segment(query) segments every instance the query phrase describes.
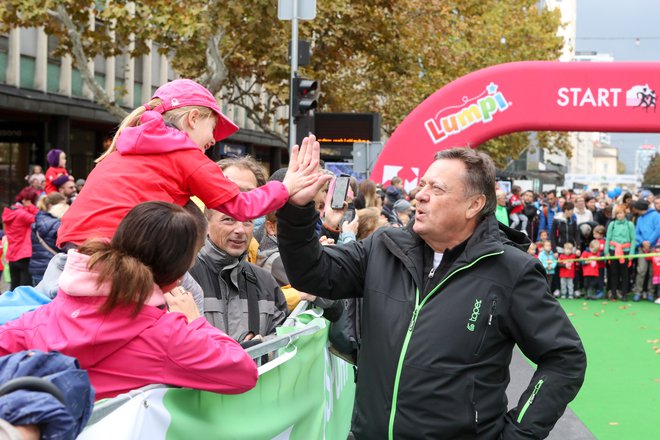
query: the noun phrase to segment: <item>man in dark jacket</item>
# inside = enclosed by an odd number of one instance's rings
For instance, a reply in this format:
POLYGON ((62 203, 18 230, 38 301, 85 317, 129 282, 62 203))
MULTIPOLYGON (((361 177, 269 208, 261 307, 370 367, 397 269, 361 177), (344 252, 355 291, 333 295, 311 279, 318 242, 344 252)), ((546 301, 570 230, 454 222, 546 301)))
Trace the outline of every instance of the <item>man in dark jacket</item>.
POLYGON ((565 202, 562 212, 556 214, 553 219, 551 229, 549 236, 552 243, 553 249, 556 252, 563 253, 563 246, 567 243, 571 243, 576 250, 580 249, 581 245, 581 237, 574 214, 575 205, 571 202, 565 202))
POLYGON ((523 234, 500 225, 495 221, 495 169, 490 157, 465 147, 440 152, 420 182, 415 219, 412 228, 382 228, 366 240, 335 247, 321 247, 314 238, 315 213, 311 204, 310 190, 295 194, 278 213, 278 232, 281 255, 289 278, 296 288, 334 299, 363 296, 362 344, 358 364, 356 405, 352 429, 356 439, 538 439, 546 437, 582 384, 587 363, 581 341, 560 305, 549 293, 543 266, 522 250, 530 243, 523 234), (509 382, 509 365, 515 343, 539 367, 515 408, 507 412, 506 388, 509 382))
POLYGON ((527 228, 527 235, 533 239, 537 234, 539 227, 539 210, 535 203, 534 198, 534 193, 530 190, 524 192, 522 196, 522 200, 524 204, 523 213, 528 219, 527 228))

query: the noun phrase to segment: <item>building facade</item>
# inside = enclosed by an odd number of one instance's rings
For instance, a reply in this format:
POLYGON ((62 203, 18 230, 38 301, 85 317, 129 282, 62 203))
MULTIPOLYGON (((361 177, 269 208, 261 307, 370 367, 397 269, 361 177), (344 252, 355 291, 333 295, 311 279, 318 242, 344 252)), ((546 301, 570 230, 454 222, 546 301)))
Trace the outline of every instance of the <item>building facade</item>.
MULTIPOLYGON (((0 204, 6 205, 12 201, 15 194, 26 185, 25 177, 34 165, 47 166, 45 158, 48 149, 57 148, 66 152, 68 157, 67 167, 73 176, 85 178, 94 166, 94 159, 103 152, 104 139, 112 136, 120 121, 92 100, 92 92, 83 82, 81 73, 74 65, 70 56, 56 57, 51 56, 57 42, 54 37, 50 37, 40 28, 17 28, 5 35, 0 35, 0 204)), ((98 58, 90 62, 96 80, 110 98, 129 111, 147 102, 159 85, 178 77, 166 57, 152 49, 150 54, 135 58, 122 57, 98 58)), ((285 142, 256 129, 246 116, 244 109, 220 102, 223 111, 242 128, 239 132, 209 149, 209 155, 215 159, 225 154, 251 154, 261 161, 267 169, 277 169, 288 155, 285 142)), ((282 109, 274 120, 285 117, 286 109, 282 109)), ((274 123, 274 129, 285 130, 279 127, 274 123)))

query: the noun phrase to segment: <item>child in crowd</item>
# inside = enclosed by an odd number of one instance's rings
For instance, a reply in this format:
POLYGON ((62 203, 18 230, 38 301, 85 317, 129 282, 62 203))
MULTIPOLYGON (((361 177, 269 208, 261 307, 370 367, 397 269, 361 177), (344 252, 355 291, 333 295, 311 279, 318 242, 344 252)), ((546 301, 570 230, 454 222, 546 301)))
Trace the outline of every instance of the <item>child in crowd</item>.
POLYGON ((538 254, 538 249, 536 243, 531 243, 527 251, 528 254, 536 258, 538 254))
POLYGON ((547 281, 549 287, 551 284, 553 275, 554 275, 557 264, 557 259, 556 259, 552 250, 552 245, 550 241, 546 239, 542 245, 542 249, 539 253, 538 257, 546 272, 547 281))
POLYGON ((566 261, 577 259, 572 243, 568 242, 564 243, 563 252, 559 257, 558 265, 559 267, 560 289, 561 293, 561 298, 565 298, 574 299, 574 283, 576 262, 570 261, 566 261))
POLYGON ((543 249, 543 248, 545 241, 549 241, 549 235, 548 231, 542 229, 539 233, 539 241, 536 243, 539 250, 543 249))
POLYGON ((108 150, 97 160, 98 164, 88 177, 83 191, 63 218, 58 238, 58 246, 65 249, 77 246, 90 237, 111 238, 121 220, 134 206, 144 201, 159 200, 184 206, 194 194, 208 207, 225 213, 240 221, 247 221, 282 207, 289 197, 323 177, 318 170, 319 145, 313 136, 304 139, 299 153, 296 147, 292 150, 290 166, 282 182, 272 181, 263 186, 247 192, 240 192, 239 187, 224 176, 220 168, 203 153, 218 141, 236 132, 239 128, 222 113, 213 95, 206 88, 189 79, 178 79, 161 86, 147 104, 136 109, 122 121, 108 150), (110 187, 112 196, 107 196, 110 187))
POLYGON ((56 149, 52 149, 47 154, 47 161, 49 166, 45 175, 46 180, 45 187, 46 195, 56 191, 58 191, 53 182, 56 178, 62 175, 68 175, 66 168, 66 155, 62 150, 56 149))
POLYGON ((517 185, 513 185, 511 190, 511 194, 509 201, 511 208, 509 216, 510 222, 511 220, 510 227, 513 229, 518 229, 518 226, 521 224, 520 231, 527 235, 527 227, 528 219, 523 213, 524 205, 520 197, 521 192, 521 188, 517 185))
MULTIPOLYGON (((598 240, 599 244, 599 256, 605 256, 605 241, 606 229, 604 225, 599 225, 594 228, 593 233, 594 240, 598 240)), ((599 276, 598 280, 599 284, 597 291, 601 291, 605 294, 605 287, 606 261, 602 260, 598 262, 599 272, 599 276)))
POLYGON ((582 269, 586 299, 602 299, 605 293, 599 289, 603 284, 599 277, 600 277, 599 262, 592 258, 600 256, 600 243, 596 238, 590 242, 587 250, 582 253, 582 269))
MULTIPOLYGON (((654 304, 660 304, 660 256, 652 256, 653 278, 653 288, 649 288, 649 292, 650 298, 655 298, 654 304)), ((655 253, 660 253, 660 241, 659 239, 655 246, 655 253)))
POLYGON ((39 165, 33 165, 31 168, 30 172, 25 178, 29 186, 31 183, 31 181, 35 179, 41 183, 45 183, 46 178, 43 172, 43 168, 39 165))

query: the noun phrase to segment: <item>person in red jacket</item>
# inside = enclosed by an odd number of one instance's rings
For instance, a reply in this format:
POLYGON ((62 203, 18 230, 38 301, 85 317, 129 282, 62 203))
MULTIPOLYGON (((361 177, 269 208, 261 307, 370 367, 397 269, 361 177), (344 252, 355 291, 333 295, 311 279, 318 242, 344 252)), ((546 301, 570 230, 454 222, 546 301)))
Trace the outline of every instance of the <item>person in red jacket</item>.
POLYGON ((511 195, 509 199, 509 203, 511 207, 509 215, 510 223, 510 227, 513 229, 518 229, 518 226, 521 224, 520 231, 527 235, 527 227, 528 219, 523 212, 524 208, 524 204, 520 198, 521 194, 521 187, 517 185, 513 185, 511 191, 511 195))
POLYGON ((561 294, 561 298, 567 298, 574 299, 574 288, 575 268, 576 262, 565 260, 572 260, 578 258, 574 251, 573 245, 569 242, 564 243, 564 253, 559 256, 558 262, 561 294))
POLYGON ((57 245, 61 248, 75 247, 89 238, 110 238, 123 217, 137 204, 151 200, 159 200, 184 206, 194 194, 208 207, 225 213, 239 221, 248 221, 282 207, 289 197, 320 179, 325 179, 318 169, 320 147, 313 136, 304 139, 299 154, 297 146, 293 148, 287 173, 283 182, 273 181, 251 191, 241 192, 237 185, 225 177, 220 168, 203 153, 218 141, 236 132, 239 128, 222 113, 213 95, 206 88, 189 79, 178 79, 161 86, 149 102, 133 111, 120 125, 109 149, 97 160, 98 164, 88 177, 84 188, 62 220, 57 245), (113 197, 107 197, 110 188, 113 197))
POLYGON ((2 214, 2 220, 4 225, 8 243, 6 258, 9 264, 9 268, 11 277, 11 291, 19 286, 26 285, 31 286, 33 283, 32 277, 29 271, 29 262, 32 255, 31 227, 35 220, 38 209, 35 205, 39 196, 38 191, 31 187, 26 187, 18 193, 15 199, 16 203, 10 207, 5 207, 2 214))
POLYGON ((52 181, 63 175, 68 176, 68 173, 66 169, 66 155, 62 150, 56 149, 52 149, 47 154, 47 160, 49 167, 46 172, 45 179, 45 191, 47 195, 58 190, 52 181))
POLYGON ((204 239, 206 226, 202 213, 196 208, 189 210, 166 202, 146 202, 134 207, 124 218, 111 241, 89 240, 77 250, 70 250, 65 269, 60 279, 60 291, 52 302, 0 327, 0 356, 24 350, 58 351, 78 359, 81 368, 86 369, 96 392, 96 399, 108 398, 155 382, 228 394, 241 393, 255 387, 258 377, 256 364, 237 342, 208 323, 198 310, 190 293, 182 290, 177 284, 191 264, 204 239))
POLYGON ((599 265, 599 261, 592 259, 601 256, 600 243, 598 239, 593 239, 589 244, 589 248, 581 254, 582 274, 583 274, 585 293, 587 299, 600 299, 604 296, 604 292, 598 290, 603 283, 600 279, 601 273, 599 265))

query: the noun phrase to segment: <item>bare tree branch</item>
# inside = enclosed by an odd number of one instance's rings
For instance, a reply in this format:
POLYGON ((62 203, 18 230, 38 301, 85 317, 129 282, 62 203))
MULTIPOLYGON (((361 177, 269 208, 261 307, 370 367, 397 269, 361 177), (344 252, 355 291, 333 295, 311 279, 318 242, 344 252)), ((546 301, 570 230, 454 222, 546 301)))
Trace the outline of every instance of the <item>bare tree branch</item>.
POLYGON ((58 5, 56 11, 49 11, 49 14, 61 22, 64 27, 68 32, 72 46, 72 53, 75 65, 80 71, 83 82, 89 87, 93 94, 93 99, 119 120, 121 120, 129 114, 112 100, 109 97, 104 89, 95 81, 93 69, 89 68, 88 61, 89 57, 85 53, 80 31, 75 26, 71 17, 62 5, 58 5))
POLYGON ((221 28, 216 34, 209 38, 206 51, 207 57, 207 71, 196 80, 203 84, 215 95, 221 90, 223 82, 226 80, 228 74, 226 65, 218 49, 220 42, 224 34, 221 28))

